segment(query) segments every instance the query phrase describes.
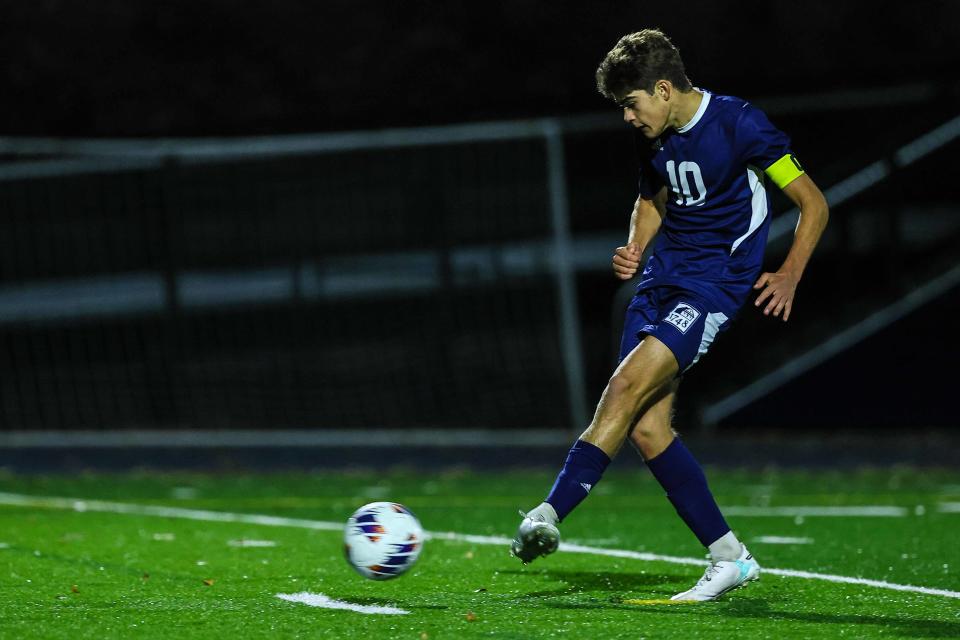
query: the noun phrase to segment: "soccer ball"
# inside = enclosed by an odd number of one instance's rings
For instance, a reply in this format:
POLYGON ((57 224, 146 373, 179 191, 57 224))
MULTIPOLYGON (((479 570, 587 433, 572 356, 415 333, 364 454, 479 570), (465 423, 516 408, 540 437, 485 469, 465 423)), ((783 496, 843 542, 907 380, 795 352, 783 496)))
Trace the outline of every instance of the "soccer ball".
POLYGON ((361 507, 347 521, 344 533, 345 553, 349 564, 363 576, 375 580, 385 580, 397 577, 408 570, 416 562, 422 549, 423 531, 418 519, 403 505, 390 502, 374 502, 361 507))

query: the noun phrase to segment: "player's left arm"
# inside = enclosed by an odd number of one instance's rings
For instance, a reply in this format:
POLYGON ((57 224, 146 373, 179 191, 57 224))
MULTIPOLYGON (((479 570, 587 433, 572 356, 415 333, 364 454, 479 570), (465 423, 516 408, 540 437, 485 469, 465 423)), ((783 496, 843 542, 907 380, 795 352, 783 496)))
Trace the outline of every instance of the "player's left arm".
POLYGON ((758 307, 765 302, 764 314, 776 317, 783 313, 782 319, 785 323, 789 318, 793 305, 796 289, 809 260, 826 226, 829 215, 827 203, 822 193, 811 178, 803 173, 781 188, 783 192, 800 208, 800 216, 791 248, 782 266, 774 273, 764 272, 755 284, 754 289, 761 290, 754 304, 758 307))

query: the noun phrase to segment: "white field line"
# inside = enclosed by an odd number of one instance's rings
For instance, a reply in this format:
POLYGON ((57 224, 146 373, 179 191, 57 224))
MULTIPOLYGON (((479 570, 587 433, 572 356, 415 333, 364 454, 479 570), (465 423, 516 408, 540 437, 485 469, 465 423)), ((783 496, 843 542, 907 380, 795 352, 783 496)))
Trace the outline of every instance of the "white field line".
POLYGON ((960 502, 940 502, 937 509, 939 513, 960 513, 960 502))
POLYGON ((277 543, 271 540, 269 540, 237 539, 239 540, 229 540, 227 545, 234 547, 249 547, 253 548, 276 547, 277 543))
POLYGON ((305 604, 309 606, 332 609, 347 610, 367 614, 383 614, 402 615, 411 613, 406 610, 388 606, 364 605, 335 600, 323 594, 306 592, 291 594, 276 594, 276 597, 287 601, 305 604))
POLYGON ((907 508, 892 506, 794 506, 774 507, 730 506, 721 508, 725 516, 764 517, 794 517, 798 516, 807 517, 905 517, 908 513, 907 508))
POLYGON ((234 522, 270 526, 291 527, 321 530, 335 530, 342 531, 343 525, 338 523, 280 517, 266 515, 235 513, 161 506, 121 503, 105 501, 5 493, 0 492, 0 504, 72 510, 79 512, 89 511, 152 516, 218 522, 234 522))
MULTIPOLYGON (((342 531, 343 523, 319 521, 253 514, 236 513, 91 500, 6 493, 0 492, 0 504, 19 506, 126 514, 221 522, 232 522, 319 530, 342 531)), ((763 568, 765 574, 858 585, 897 591, 939 596, 960 599, 960 592, 943 589, 901 584, 869 579, 788 569, 763 568)), ((571 553, 578 553, 645 561, 697 566, 705 566, 705 560, 701 559, 562 543, 559 549, 571 553)), ((508 546, 511 541, 507 537, 463 534, 452 532, 426 532, 428 538, 454 541, 482 545, 508 546)))
POLYGON ((814 539, 807 537, 796 537, 774 536, 760 536, 753 538, 752 542, 763 544, 775 544, 788 545, 813 544, 814 539))

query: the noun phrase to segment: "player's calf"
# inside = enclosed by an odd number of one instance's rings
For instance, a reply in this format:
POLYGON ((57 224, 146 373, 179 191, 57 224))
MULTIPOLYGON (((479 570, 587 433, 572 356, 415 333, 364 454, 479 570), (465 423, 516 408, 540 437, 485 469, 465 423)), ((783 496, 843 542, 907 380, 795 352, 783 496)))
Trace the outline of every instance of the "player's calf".
POLYGON ((563 467, 545 501, 525 516, 519 527, 511 548, 511 553, 527 564, 538 556, 551 554, 558 548, 560 536, 556 525, 587 497, 592 488, 600 480, 611 459, 603 450, 583 440, 578 440, 569 451, 563 467))

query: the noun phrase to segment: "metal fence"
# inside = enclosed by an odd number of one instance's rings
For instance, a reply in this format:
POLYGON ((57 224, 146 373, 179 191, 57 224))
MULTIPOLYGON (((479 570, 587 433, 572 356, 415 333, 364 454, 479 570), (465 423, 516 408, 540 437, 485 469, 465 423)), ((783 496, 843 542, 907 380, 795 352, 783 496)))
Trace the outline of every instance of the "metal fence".
MULTIPOLYGON (((16 160, 0 165, 0 422, 5 429, 103 429, 496 428, 581 427, 586 421, 590 390, 583 346, 584 270, 606 269, 610 248, 622 240, 632 193, 632 144, 613 116, 587 117, 353 133, 222 140, 96 140, 0 139, 0 153, 16 160)), ((955 117, 898 150, 836 180, 826 195, 837 205, 957 138, 960 120, 955 117)), ((772 240, 788 235, 796 214, 775 219, 772 240)), ((783 101, 780 110, 796 109, 803 101, 783 101)), ((832 103, 808 99, 810 109, 832 103)))

